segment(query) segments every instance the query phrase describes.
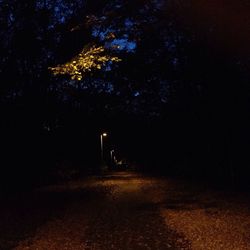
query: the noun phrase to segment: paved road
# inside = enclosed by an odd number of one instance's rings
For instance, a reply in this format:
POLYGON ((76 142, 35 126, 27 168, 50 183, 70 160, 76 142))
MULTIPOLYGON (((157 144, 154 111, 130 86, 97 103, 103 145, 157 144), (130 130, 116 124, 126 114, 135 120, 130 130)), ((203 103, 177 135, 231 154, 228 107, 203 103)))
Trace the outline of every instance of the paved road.
POLYGON ((109 173, 104 176, 98 176, 82 181, 73 182, 68 184, 49 187, 37 191, 23 202, 23 207, 16 217, 10 216, 16 211, 10 211, 8 216, 12 218, 10 225, 17 223, 14 228, 5 230, 5 241, 0 237, 0 248, 22 250, 26 249, 35 250, 81 250, 85 249, 102 250, 141 250, 152 249, 156 250, 173 249, 190 249, 188 241, 181 235, 167 227, 166 223, 160 214, 160 207, 159 202, 162 190, 160 183, 157 179, 141 176, 137 174, 128 172, 109 173))

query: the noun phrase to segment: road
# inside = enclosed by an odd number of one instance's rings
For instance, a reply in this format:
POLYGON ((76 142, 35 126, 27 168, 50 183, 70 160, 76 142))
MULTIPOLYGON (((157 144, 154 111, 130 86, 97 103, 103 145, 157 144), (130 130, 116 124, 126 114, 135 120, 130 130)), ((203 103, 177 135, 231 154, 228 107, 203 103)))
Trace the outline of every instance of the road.
POLYGON ((218 204, 217 200, 221 200, 218 196, 211 198, 211 192, 203 198, 198 194, 204 195, 205 190, 192 189, 192 187, 161 178, 153 178, 130 172, 118 172, 57 185, 41 188, 28 195, 19 196, 8 200, 0 210, 0 249, 31 250, 137 250, 192 249, 248 249, 249 236, 248 229, 250 225, 249 208, 236 220, 240 210, 236 206, 237 214, 234 214, 228 203, 218 204), (231 224, 228 220, 232 221, 234 228, 228 229, 231 224), (224 217, 225 211, 229 211, 228 216, 224 217), (222 225, 216 229, 218 222, 222 225), (235 232, 231 236, 231 231, 235 232))
POLYGON ((31 197, 22 198, 22 210, 11 211, 9 217, 12 217, 10 225, 17 223, 14 227, 13 231, 9 230, 9 234, 4 233, 5 237, 5 242, 2 238, 2 249, 12 249, 21 250, 25 249, 40 250, 76 250, 81 249, 124 250, 132 249, 136 250, 145 249, 155 249, 159 250, 168 249, 188 249, 189 243, 183 239, 181 235, 167 227, 157 205, 157 195, 159 195, 158 187, 152 178, 140 176, 134 173, 120 172, 102 176, 96 176, 83 181, 72 182, 67 184, 48 187, 38 190, 31 197), (12 214, 18 214, 13 218, 12 214))

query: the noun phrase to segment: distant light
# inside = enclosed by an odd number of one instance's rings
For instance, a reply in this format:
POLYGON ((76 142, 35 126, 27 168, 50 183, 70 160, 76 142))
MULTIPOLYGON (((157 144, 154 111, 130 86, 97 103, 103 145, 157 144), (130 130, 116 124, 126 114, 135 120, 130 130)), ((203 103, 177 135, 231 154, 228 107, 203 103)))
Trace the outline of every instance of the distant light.
POLYGON ((134 93, 134 95, 135 97, 140 96, 140 93, 138 91, 134 93))
POLYGON ((107 135, 107 133, 103 133, 102 136, 106 137, 107 135))

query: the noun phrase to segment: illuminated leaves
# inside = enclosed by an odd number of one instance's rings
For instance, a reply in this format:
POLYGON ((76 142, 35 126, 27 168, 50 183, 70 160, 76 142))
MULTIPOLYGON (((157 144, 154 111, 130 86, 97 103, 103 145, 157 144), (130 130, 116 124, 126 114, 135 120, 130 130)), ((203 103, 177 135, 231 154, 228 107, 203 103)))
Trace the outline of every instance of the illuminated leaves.
POLYGON ((71 61, 64 64, 49 68, 55 76, 60 75, 68 75, 70 76, 72 80, 82 80, 82 79, 87 73, 92 71, 95 70, 99 70, 108 62, 118 62, 122 60, 117 57, 112 56, 105 53, 105 48, 102 46, 98 47, 92 46, 91 48, 85 49, 81 52, 74 58, 71 61))

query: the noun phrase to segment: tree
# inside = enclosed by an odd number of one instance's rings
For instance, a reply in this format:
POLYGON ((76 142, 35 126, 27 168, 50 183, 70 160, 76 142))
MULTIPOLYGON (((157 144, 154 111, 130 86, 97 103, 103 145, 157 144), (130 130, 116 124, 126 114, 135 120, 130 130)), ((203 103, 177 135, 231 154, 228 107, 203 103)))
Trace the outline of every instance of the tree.
POLYGON ((110 62, 117 62, 122 61, 117 57, 113 57, 109 55, 104 54, 105 50, 104 47, 96 47, 94 46, 84 50, 80 53, 68 63, 64 64, 65 65, 60 65, 54 68, 48 68, 51 69, 54 75, 70 75, 72 80, 76 80, 81 81, 84 76, 87 72, 90 72, 95 69, 100 69, 104 66, 110 62))

